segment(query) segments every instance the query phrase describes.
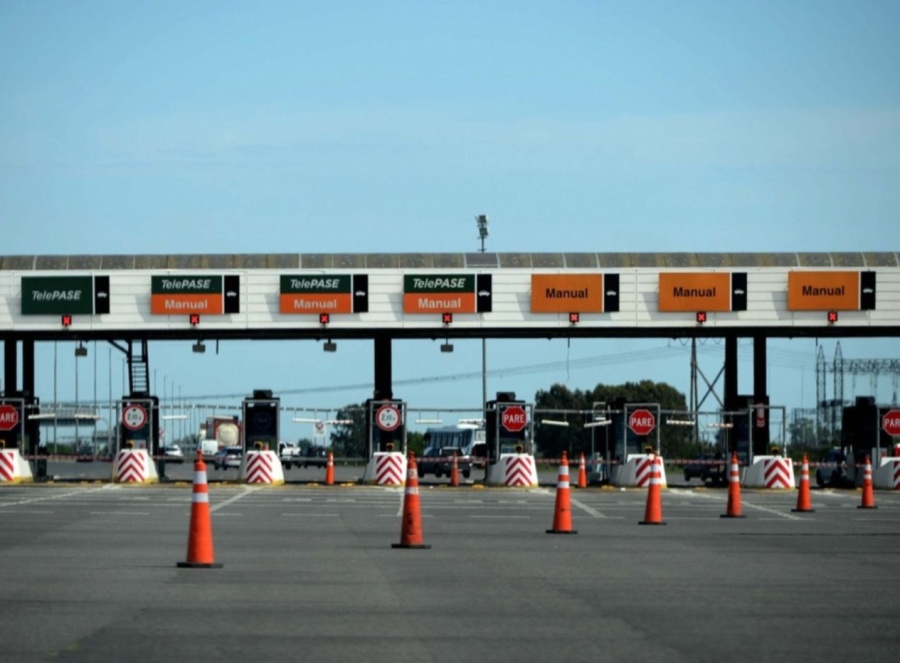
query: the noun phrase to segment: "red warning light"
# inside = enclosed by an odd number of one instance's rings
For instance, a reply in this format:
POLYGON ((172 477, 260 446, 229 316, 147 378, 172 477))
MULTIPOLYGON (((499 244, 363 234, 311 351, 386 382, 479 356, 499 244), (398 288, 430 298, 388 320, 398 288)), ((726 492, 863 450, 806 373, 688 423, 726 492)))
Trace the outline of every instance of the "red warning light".
POLYGON ((446 313, 442 313, 442 323, 446 325, 452 324, 453 320, 453 314, 448 312, 444 312, 446 313))
POLYGON ((838 320, 838 312, 836 311, 828 311, 827 315, 827 319, 828 323, 833 324, 837 322, 838 320))
POLYGON ((72 325, 72 316, 69 314, 63 314, 61 317, 61 323, 63 327, 67 328, 72 325))
POLYGON ((189 317, 189 321, 192 326, 197 326, 200 322, 200 315, 196 313, 192 313, 189 317))
POLYGON ((580 313, 576 312, 570 312, 569 315, 569 323, 572 324, 578 324, 580 321, 580 313))
POLYGON ((707 322, 707 312, 703 311, 698 311, 696 314, 696 322, 699 324, 703 324, 707 322))
POLYGON ((324 326, 324 325, 328 325, 330 322, 330 314, 328 313, 320 313, 319 316, 319 323, 324 326))

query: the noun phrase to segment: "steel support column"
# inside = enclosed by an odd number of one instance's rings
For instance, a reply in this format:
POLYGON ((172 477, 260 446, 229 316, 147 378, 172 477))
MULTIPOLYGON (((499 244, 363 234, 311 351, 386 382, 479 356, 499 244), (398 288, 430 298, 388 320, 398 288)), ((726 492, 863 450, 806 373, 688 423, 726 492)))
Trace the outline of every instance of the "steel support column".
POLYGON ((3 343, 4 347, 4 367, 3 390, 4 395, 11 396, 17 392, 18 388, 17 363, 17 341, 13 338, 6 338, 3 343))
POLYGON ((377 400, 388 400, 393 398, 392 385, 392 350, 391 339, 390 335, 380 334, 375 336, 374 341, 374 398, 377 400))
MULTIPOLYGON (((767 340, 765 336, 753 336, 753 388, 754 404, 769 406, 767 390, 767 340)), ((768 452, 770 437, 770 411, 767 406, 762 412, 762 418, 758 410, 753 419, 753 455, 763 455, 768 452), (759 424, 761 419, 763 423, 761 427, 759 424)))

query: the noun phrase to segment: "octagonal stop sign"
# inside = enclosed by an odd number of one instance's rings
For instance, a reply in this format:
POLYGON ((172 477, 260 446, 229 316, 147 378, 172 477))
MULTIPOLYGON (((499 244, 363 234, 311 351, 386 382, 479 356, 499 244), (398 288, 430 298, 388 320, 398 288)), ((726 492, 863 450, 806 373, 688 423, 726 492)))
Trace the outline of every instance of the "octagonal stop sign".
POLYGON ((892 409, 885 414, 882 419, 882 428, 887 434, 893 437, 900 437, 900 409, 892 409))
POLYGON ((654 414, 648 409, 640 408, 633 411, 629 417, 628 422, 628 426, 636 435, 645 436, 654 430, 656 423, 654 414))
POLYGON ((524 408, 520 406, 514 405, 503 408, 501 416, 501 426, 508 431, 513 433, 518 432, 524 429, 527 423, 527 414, 524 408))
POLYGON ((14 430, 19 425, 19 412, 17 408, 12 405, 6 404, 2 404, 0 407, 0 431, 6 432, 14 430))

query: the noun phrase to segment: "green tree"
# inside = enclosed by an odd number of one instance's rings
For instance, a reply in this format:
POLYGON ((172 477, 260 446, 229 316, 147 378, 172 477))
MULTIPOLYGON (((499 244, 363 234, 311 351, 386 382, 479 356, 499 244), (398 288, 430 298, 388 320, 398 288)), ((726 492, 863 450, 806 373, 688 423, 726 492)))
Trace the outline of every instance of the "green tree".
MULTIPOLYGON (((591 420, 591 412, 595 403, 603 403, 610 406, 619 398, 623 398, 628 402, 659 403, 661 411, 682 412, 687 410, 685 395, 670 385, 646 380, 639 382, 629 382, 619 385, 607 385, 599 384, 592 390, 571 390, 560 384, 553 384, 548 391, 539 390, 535 396, 537 446, 545 457, 558 457, 566 450, 573 458, 581 453, 590 454, 592 437, 597 429, 584 428, 584 424, 591 420), (556 422, 565 420, 569 426, 558 426, 540 422, 548 420, 556 422)), ((661 451, 664 456, 675 457, 685 457, 697 453, 691 442, 691 431, 682 427, 667 427, 661 422, 656 423, 661 426, 661 451)))
POLYGON ((350 422, 337 424, 332 427, 330 439, 334 455, 341 457, 365 457, 367 444, 366 435, 366 403, 360 404, 350 404, 337 411, 336 420, 350 422))

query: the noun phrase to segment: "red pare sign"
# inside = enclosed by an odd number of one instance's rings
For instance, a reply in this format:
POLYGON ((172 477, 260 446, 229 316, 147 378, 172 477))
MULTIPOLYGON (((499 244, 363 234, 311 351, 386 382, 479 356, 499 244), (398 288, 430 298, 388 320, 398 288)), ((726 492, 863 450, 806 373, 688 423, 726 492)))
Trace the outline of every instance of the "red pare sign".
POLYGON ((504 409, 501 416, 501 424, 503 428, 510 432, 518 432, 524 429, 527 424, 527 414, 524 408, 519 406, 509 406, 504 409))
POLYGON ((900 410, 896 409, 892 409, 885 414, 882 419, 882 428, 887 434, 893 437, 900 437, 900 410))
POLYGON ((19 422, 19 414, 18 409, 11 405, 5 404, 0 405, 0 431, 10 431, 16 428, 19 422))
POLYGON ((655 429, 656 421, 654 414, 649 410, 641 408, 633 411, 629 417, 628 422, 628 426, 636 435, 643 436, 647 435, 655 429))

